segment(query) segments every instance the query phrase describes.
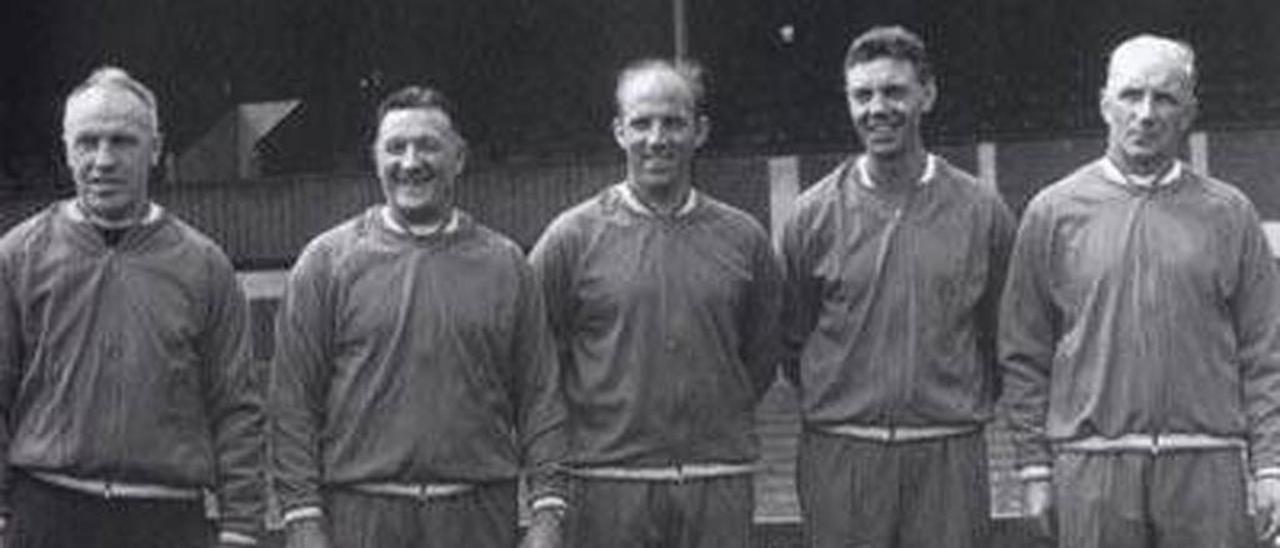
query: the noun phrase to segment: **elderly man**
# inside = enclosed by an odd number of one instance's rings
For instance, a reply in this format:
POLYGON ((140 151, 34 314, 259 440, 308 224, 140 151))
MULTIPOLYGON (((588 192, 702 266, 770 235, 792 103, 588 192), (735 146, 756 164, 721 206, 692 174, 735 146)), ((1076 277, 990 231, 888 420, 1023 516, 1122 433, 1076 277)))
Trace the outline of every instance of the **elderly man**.
POLYGON ((921 119, 931 108, 938 92, 922 40, 902 27, 878 27, 859 36, 851 43, 844 64, 847 99, 852 122, 865 151, 852 157, 803 193, 784 227, 782 245, 786 266, 785 326, 789 350, 788 375, 800 385, 804 426, 798 460, 798 481, 807 547, 927 547, 987 548, 989 531, 989 489, 983 426, 993 414, 997 375, 995 345, 997 304, 1015 221, 995 191, 925 149, 920 132, 921 119))
POLYGON ((162 153, 156 102, 151 90, 118 68, 98 69, 67 98, 62 122, 67 165, 75 183, 76 197, 48 206, 0 239, 0 442, 5 461, 0 477, 11 487, 0 497, 9 547, 206 547, 215 544, 254 544, 261 520, 261 377, 248 356, 247 306, 227 257, 213 242, 148 199, 148 176, 162 153), (208 515, 218 515, 216 534, 208 515))
POLYGON ((766 232, 754 218, 693 189, 693 155, 707 137, 708 121, 699 111, 703 90, 696 66, 648 59, 628 66, 617 80, 614 137, 626 155, 626 179, 565 212, 551 224, 530 255, 546 291, 552 327, 559 345, 570 412, 569 459, 574 508, 569 519, 570 544, 582 548, 655 546, 701 548, 750 546, 753 506, 752 471, 758 452, 753 410, 775 376, 779 274, 766 232))
POLYGON ((1234 187, 1189 169, 1175 157, 1196 113, 1196 68, 1192 49, 1180 42, 1144 34, 1123 43, 1113 51, 1099 106, 1109 130, 1106 154, 1041 191, 1029 205, 1018 234, 1004 300, 1000 343, 1007 397, 1028 508, 1038 518, 1055 508, 1063 548, 1204 547, 1250 547, 1253 530, 1246 515, 1248 479, 1256 479, 1258 515, 1263 536, 1274 536, 1280 515, 1280 294, 1271 256, 1252 203, 1234 187))
POLYGON ((273 481, 283 508, 290 548, 333 546, 344 548, 511 548, 517 531, 517 477, 524 467, 532 468, 530 545, 555 547, 565 503, 554 466, 562 454, 564 409, 556 358, 539 287, 518 246, 455 207, 454 190, 464 166, 466 146, 448 101, 433 88, 409 87, 388 95, 379 108, 373 154, 385 201, 317 237, 303 251, 291 273, 277 324, 277 348, 269 399, 273 481))

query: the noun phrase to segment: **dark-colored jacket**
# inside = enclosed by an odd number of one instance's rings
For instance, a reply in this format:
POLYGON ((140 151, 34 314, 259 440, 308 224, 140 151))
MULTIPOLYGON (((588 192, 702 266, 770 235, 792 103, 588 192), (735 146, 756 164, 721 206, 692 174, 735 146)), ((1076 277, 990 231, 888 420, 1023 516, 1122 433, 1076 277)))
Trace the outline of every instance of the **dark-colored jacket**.
POLYGON ((457 229, 420 238, 388 229, 377 206, 316 238, 304 250, 290 274, 277 325, 277 348, 269 394, 271 471, 283 510, 322 506, 321 488, 373 482, 426 483, 478 483, 515 480, 525 465, 534 469, 534 498, 560 490, 553 469, 563 454, 564 405, 553 341, 548 333, 541 292, 518 246, 459 212, 457 229))
POLYGON ((1019 231, 1003 303, 1001 351, 1009 409, 1020 465, 1049 465, 1052 444, 1093 436, 1114 437, 1130 434, 1192 433, 1247 438, 1255 468, 1280 466, 1280 287, 1258 216, 1248 199, 1232 186, 1184 169, 1182 176, 1163 186, 1148 189, 1112 179, 1099 161, 1088 164, 1042 191, 1029 205, 1019 231))
POLYGON ((561 214, 546 231, 529 256, 547 294, 550 323, 560 347, 570 414, 570 462, 577 465, 660 466, 683 463, 740 463, 758 458, 754 407, 775 377, 778 352, 779 271, 764 229, 749 215, 700 193, 692 209, 675 217, 659 217, 625 200, 618 184, 561 214))
POLYGON ((213 242, 170 214, 128 230, 116 246, 108 248, 97 228, 68 214, 71 202, 60 202, 33 216, 0 239, 0 412, 7 419, 0 424, 0 450, 8 459, 4 477, 14 468, 99 480, 216 488, 225 530, 254 535, 263 519, 261 371, 250 359, 246 303, 229 261, 213 242))
POLYGON ((787 279, 784 321, 789 353, 789 376, 800 381, 804 422, 814 425, 926 426, 980 424, 992 417, 998 378, 995 344, 998 302, 1015 222, 998 194, 938 157, 933 176, 904 195, 896 196, 863 182, 852 157, 803 193, 784 226, 782 244, 787 279))

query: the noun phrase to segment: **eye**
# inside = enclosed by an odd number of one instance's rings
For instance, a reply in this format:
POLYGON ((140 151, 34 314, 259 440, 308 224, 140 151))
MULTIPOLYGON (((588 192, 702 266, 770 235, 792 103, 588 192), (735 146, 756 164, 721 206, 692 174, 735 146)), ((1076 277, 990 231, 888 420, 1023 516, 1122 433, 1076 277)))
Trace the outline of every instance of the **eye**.
POLYGON ((1117 93, 1117 97, 1122 100, 1128 102, 1135 102, 1141 100, 1143 94, 1142 91, 1134 88, 1126 88, 1121 90, 1117 93))
POLYGON ((629 121, 628 126, 631 129, 639 132, 648 131, 652 125, 651 119, 646 118, 634 118, 629 121))
POLYGON ((689 120, 683 117, 675 116, 664 118, 663 123, 664 127, 673 131, 681 131, 687 129, 691 124, 689 120))
POLYGON ((400 139, 392 139, 385 142, 382 149, 387 153, 397 155, 402 154, 405 152, 407 145, 405 141, 400 139))
POLYGON ((848 95, 853 101, 862 104, 872 101, 873 93, 870 89, 864 88, 856 88, 848 91, 848 95))

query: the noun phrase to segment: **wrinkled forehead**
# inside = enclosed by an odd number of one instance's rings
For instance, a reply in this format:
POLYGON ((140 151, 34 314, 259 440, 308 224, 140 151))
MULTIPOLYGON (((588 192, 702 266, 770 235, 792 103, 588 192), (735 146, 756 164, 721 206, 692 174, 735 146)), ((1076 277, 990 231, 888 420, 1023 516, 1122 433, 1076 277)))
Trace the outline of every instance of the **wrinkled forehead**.
POLYGON ((651 70, 639 73, 624 81, 617 91, 617 100, 619 108, 619 115, 624 118, 642 112, 661 110, 677 112, 683 115, 692 115, 695 110, 695 101, 694 94, 688 83, 678 75, 670 71, 662 70, 651 70))
POLYGON ((1194 56, 1188 49, 1173 42, 1155 39, 1137 39, 1123 44, 1114 51, 1111 57, 1108 70, 1107 89, 1114 90, 1130 86, 1159 87, 1189 93, 1193 92, 1194 82, 1194 56))
POLYGON ((68 98, 65 108, 63 123, 64 133, 69 134, 89 128, 109 125, 150 133, 155 133, 155 115, 142 100, 127 91, 110 87, 100 86, 88 88, 68 98))
POLYGON ((379 122, 378 135, 379 139, 394 137, 406 138, 424 136, 446 136, 451 139, 460 139, 460 135, 454 130, 452 121, 448 114, 441 109, 432 107, 411 107, 394 109, 387 111, 379 122))

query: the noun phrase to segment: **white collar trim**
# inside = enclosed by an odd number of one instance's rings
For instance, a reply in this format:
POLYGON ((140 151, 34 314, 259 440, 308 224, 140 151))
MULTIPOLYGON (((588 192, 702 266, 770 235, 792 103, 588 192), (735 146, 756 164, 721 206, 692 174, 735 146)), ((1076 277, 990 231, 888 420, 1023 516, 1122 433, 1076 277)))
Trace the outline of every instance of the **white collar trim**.
MULTIPOLYGON (((922 173, 917 185, 922 187, 928 185, 936 177, 937 167, 937 159, 935 155, 927 153, 924 171, 922 173)), ((862 185, 869 189, 878 187, 870 175, 867 165, 867 156, 863 155, 857 158, 856 164, 859 174, 859 179, 862 185)))

